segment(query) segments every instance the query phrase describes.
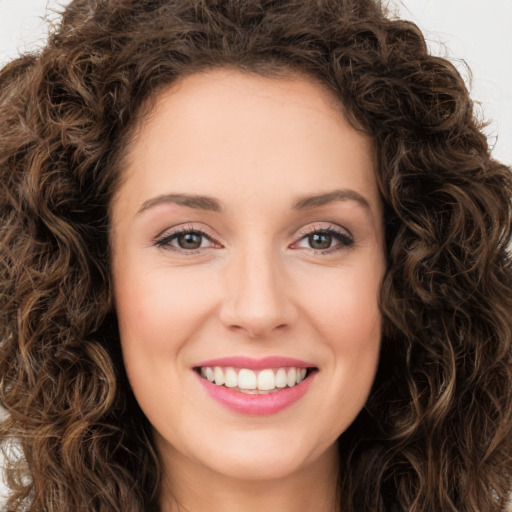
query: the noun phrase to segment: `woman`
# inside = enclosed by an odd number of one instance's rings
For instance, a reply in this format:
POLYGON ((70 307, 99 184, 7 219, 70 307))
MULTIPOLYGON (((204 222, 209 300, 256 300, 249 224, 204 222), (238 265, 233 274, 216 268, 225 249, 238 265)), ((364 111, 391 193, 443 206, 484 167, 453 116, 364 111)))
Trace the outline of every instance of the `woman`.
POLYGON ((511 412, 512 268, 507 246, 511 233, 511 171, 491 158, 462 79, 447 61, 428 55, 422 35, 412 23, 389 20, 374 1, 98 1, 77 0, 65 11, 61 25, 39 56, 24 56, 1 71, 1 313, 0 398, 10 417, 1 426, 3 439, 17 441, 21 456, 5 471, 12 493, 6 510, 176 511, 181 510, 440 511, 504 511, 512 479, 511 412))

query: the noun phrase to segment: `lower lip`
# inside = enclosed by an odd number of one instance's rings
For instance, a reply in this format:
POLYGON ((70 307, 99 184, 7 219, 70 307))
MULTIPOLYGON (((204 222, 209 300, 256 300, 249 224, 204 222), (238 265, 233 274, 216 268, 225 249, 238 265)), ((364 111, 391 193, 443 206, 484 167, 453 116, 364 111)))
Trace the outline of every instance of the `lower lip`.
POLYGON ((227 408, 238 413, 248 415, 269 415, 277 413, 287 408, 299 400, 307 391, 313 379, 317 372, 313 371, 299 384, 289 388, 285 388, 277 392, 266 394, 248 394, 233 390, 224 386, 218 386, 197 374, 197 376, 209 396, 227 408))

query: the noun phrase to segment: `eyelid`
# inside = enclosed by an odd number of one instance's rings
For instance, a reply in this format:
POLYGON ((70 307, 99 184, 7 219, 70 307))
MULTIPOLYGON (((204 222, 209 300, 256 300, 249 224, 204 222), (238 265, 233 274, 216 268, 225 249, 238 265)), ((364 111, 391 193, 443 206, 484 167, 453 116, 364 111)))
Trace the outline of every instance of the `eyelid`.
POLYGON ((302 228, 297 232, 296 236, 297 238, 306 236, 317 232, 328 231, 333 231, 341 233, 339 234, 344 234, 353 239, 353 236, 349 230, 343 227, 328 222, 326 223, 314 223, 302 228))
MULTIPOLYGON (((222 244, 218 241, 216 237, 210 233, 208 228, 203 227, 199 228, 189 224, 182 224, 166 230, 162 232, 154 238, 152 244, 165 249, 178 252, 185 254, 191 254, 196 253, 201 250, 209 249, 215 246, 222 248, 222 244), (186 233, 196 233, 207 239, 213 245, 206 247, 200 247, 196 249, 186 249, 173 246, 170 242, 180 235, 186 233)), ((338 240, 338 244, 333 247, 325 249, 320 249, 308 248, 318 254, 322 254, 333 253, 339 250, 349 248, 354 242, 353 236, 348 229, 328 223, 329 224, 313 224, 299 230, 295 236, 295 241, 288 247, 294 249, 309 249, 305 248, 294 247, 307 237, 316 233, 327 233, 335 236, 338 240)))
POLYGON ((196 227, 187 223, 185 224, 179 225, 169 229, 164 230, 153 239, 152 244, 158 247, 166 248, 170 250, 175 250, 182 253, 191 253, 196 252, 200 249, 207 249, 211 247, 203 247, 196 249, 184 249, 172 246, 169 242, 181 234, 190 232, 197 233, 207 239, 213 244, 222 247, 222 245, 213 234, 211 234, 209 229, 204 227, 196 227))
POLYGON ((300 248, 293 247, 310 235, 317 233, 329 233, 339 237, 345 239, 345 242, 342 241, 336 246, 325 249, 317 249, 309 248, 309 250, 313 250, 315 253, 324 254, 337 252, 337 250, 346 249, 353 245, 354 241, 354 237, 349 230, 337 225, 328 223, 326 224, 314 224, 300 230, 295 237, 297 240, 290 245, 291 248, 302 249, 300 248))

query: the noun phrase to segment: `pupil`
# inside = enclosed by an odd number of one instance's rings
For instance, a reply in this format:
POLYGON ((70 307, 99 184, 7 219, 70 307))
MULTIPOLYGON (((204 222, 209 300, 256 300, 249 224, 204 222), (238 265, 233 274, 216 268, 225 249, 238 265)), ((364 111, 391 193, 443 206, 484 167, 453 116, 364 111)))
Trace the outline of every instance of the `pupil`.
POLYGON ((194 233, 186 233, 178 236, 178 243, 180 248, 187 249, 198 249, 201 245, 201 235, 194 233))
POLYGON ((317 233, 309 236, 309 241, 311 247, 315 249, 326 249, 331 246, 332 236, 327 233, 317 233))

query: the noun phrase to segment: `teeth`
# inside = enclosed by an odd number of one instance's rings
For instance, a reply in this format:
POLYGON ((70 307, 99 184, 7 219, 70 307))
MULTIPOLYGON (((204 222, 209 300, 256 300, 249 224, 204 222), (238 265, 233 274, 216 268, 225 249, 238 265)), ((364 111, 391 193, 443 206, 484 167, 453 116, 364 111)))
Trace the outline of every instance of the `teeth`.
MULTIPOLYGON (((271 390, 275 388, 275 377, 272 369, 267 369, 262 371, 258 374, 257 381, 257 389, 265 391, 271 390)), ((244 386, 239 386, 242 387, 244 386)))
POLYGON ((226 382, 225 381, 224 373, 221 368, 217 367, 214 367, 213 371, 216 385, 222 385, 226 382))
POLYGON ((279 368, 276 373, 275 378, 275 386, 278 388, 285 388, 287 385, 287 379, 286 372, 284 368, 279 368))
MULTIPOLYGON (((227 368, 225 374, 225 386, 230 388, 237 387, 238 385, 238 377, 234 369, 232 368, 227 368)), ((218 367, 216 368, 218 368, 222 371, 223 370, 218 367)))
POLYGON ((297 370, 296 379, 296 383, 298 384, 303 381, 306 375, 306 369, 302 368, 298 369, 297 370))
POLYGON ((286 367, 274 369, 265 369, 257 371, 244 368, 236 369, 232 367, 200 367, 200 375, 219 386, 223 385, 229 388, 237 388, 241 391, 250 394, 257 394, 260 392, 270 392, 287 387, 292 387, 302 382, 306 376, 307 372, 305 368, 286 367))
POLYGON ((287 385, 290 387, 294 386, 296 383, 296 377, 297 373, 295 368, 291 368, 288 372, 287 377, 287 385))
POLYGON ((238 387, 245 389, 257 389, 257 379, 256 375, 253 370, 245 369, 240 369, 238 376, 238 387))

